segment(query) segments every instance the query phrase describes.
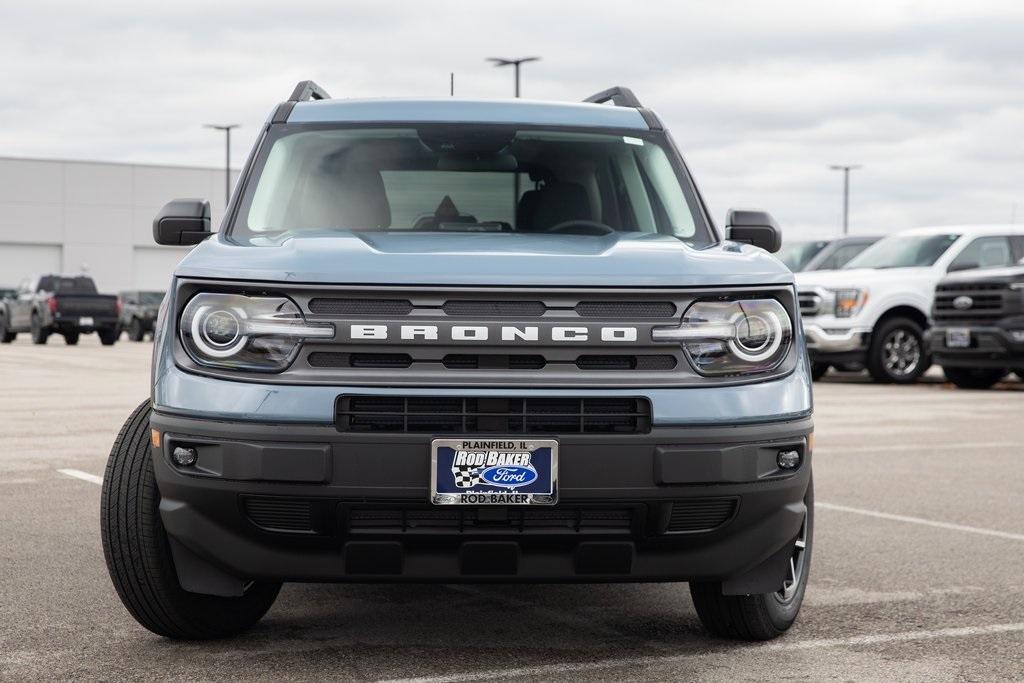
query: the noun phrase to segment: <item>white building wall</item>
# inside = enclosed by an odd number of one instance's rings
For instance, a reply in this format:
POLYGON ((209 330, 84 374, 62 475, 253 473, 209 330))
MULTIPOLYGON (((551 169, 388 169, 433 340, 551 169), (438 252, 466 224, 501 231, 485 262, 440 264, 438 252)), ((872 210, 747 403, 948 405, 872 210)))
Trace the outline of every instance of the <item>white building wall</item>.
POLYGON ((89 272, 102 292, 112 293, 126 289, 166 289, 172 270, 189 248, 157 246, 152 239, 152 217, 170 199, 188 197, 209 199, 215 231, 218 227, 224 210, 224 171, 217 169, 0 157, 0 286, 15 285, 25 278, 48 272, 71 274, 89 272))

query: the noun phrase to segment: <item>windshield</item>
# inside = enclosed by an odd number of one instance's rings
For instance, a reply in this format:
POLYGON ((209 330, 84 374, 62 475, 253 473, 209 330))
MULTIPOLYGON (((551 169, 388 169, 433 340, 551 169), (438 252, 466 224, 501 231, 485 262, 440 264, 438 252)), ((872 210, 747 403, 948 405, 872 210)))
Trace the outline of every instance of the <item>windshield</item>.
POLYGON ((956 234, 941 234, 939 235, 894 235, 881 240, 870 247, 847 263, 844 268, 848 269, 859 268, 882 268, 929 267, 935 263, 960 236, 956 234))
POLYGON ((686 178, 660 133, 632 131, 629 135, 465 124, 455 125, 432 124, 414 128, 326 128, 322 126, 282 126, 274 132, 257 162, 230 233, 235 240, 261 244, 283 232, 289 234, 318 231, 555 233, 599 235, 613 232, 662 233, 702 244, 713 241, 686 178))
POLYGON ((819 253, 830 243, 827 241, 811 241, 807 242, 797 242, 784 245, 777 254, 777 257, 788 267, 795 272, 803 270, 813 257, 819 253))

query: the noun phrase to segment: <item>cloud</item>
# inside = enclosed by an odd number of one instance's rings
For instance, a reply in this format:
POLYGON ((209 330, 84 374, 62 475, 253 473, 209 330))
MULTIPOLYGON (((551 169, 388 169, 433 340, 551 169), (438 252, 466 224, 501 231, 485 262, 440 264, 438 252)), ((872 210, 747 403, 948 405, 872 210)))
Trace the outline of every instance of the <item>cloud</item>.
POLYGON ((6 6, 0 32, 0 58, 7 67, 0 85, 0 154, 209 165, 222 163, 221 137, 201 127, 205 122, 241 122, 233 157, 239 165, 269 112, 299 79, 314 77, 336 96, 446 95, 451 70, 460 96, 505 97, 511 92, 511 72, 483 62, 487 56, 543 55, 541 62, 524 67, 524 96, 550 99, 577 99, 613 84, 629 85, 668 123, 719 221, 730 206, 761 206, 774 212, 790 236, 833 235, 840 225, 840 175, 827 170, 829 163, 863 163, 853 177, 851 224, 857 232, 885 232, 920 224, 1007 221, 1015 201, 1024 220, 1024 6, 1016 2, 646 2, 343 2, 131 2, 61 3, 38 1, 6 6))

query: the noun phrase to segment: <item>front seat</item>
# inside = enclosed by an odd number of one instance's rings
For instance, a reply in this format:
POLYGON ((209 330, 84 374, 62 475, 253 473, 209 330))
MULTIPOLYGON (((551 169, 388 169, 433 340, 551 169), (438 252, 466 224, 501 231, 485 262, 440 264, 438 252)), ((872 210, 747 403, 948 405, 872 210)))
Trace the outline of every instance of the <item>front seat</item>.
POLYGON ((299 223, 295 229, 324 229, 377 230, 389 227, 391 222, 390 208, 380 172, 368 163, 351 161, 339 166, 324 164, 308 176, 299 195, 299 223))
POLYGON ((559 224, 575 220, 593 220, 590 201, 586 190, 582 185, 570 182, 554 181, 546 184, 538 190, 525 193, 520 201, 519 231, 544 232, 559 224), (530 194, 530 200, 526 201, 530 194))

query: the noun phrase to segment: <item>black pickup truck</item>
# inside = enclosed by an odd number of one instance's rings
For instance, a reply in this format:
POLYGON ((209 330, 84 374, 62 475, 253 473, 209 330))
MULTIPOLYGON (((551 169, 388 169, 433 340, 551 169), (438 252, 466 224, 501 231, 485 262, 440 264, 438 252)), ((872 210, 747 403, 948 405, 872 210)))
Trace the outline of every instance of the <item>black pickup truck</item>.
POLYGON ((942 366, 948 379, 960 388, 986 389, 999 382, 1011 369, 1024 381, 1024 265, 1016 267, 967 271, 946 277, 937 286, 932 313, 934 324, 930 332, 930 347, 935 363, 942 366))
POLYGON ((0 342, 9 343, 15 339, 18 333, 28 332, 35 344, 45 344, 52 333, 61 334, 69 345, 77 344, 80 334, 96 332, 103 345, 113 345, 119 335, 118 319, 119 304, 116 296, 99 294, 92 279, 86 276, 65 276, 48 274, 23 282, 15 297, 3 300, 0 304, 0 342))

